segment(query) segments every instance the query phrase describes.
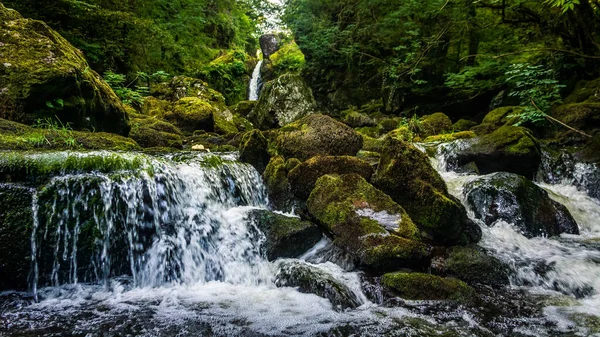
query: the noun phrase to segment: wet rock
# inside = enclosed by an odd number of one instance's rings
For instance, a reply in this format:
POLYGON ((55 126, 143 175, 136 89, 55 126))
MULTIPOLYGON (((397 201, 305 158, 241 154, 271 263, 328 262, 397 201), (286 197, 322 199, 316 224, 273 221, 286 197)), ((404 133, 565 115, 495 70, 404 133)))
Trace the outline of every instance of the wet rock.
POLYGON ((258 129, 264 130, 281 127, 315 112, 316 103, 310 88, 299 75, 285 74, 274 80, 266 83, 262 90, 260 98, 253 110, 247 117, 258 129))
POLYGON ((179 149, 183 148, 182 137, 182 132, 176 127, 170 123, 156 117, 141 115, 131 115, 131 126, 132 128, 129 136, 141 146, 145 148, 149 148, 158 147, 179 149))
POLYGON ((256 105, 257 101, 242 101, 240 102, 239 102, 235 105, 229 108, 235 116, 235 114, 245 117, 248 117, 256 105))
POLYGON ((472 301, 475 295, 475 291, 465 283, 457 279, 451 278, 444 278, 437 276, 428 274, 399 272, 386 274, 382 278, 382 283, 403 298, 411 300, 449 300, 463 302, 468 302, 472 301))
POLYGON ((305 160, 315 156, 355 156, 362 147, 363 143, 362 137, 352 129, 346 125, 337 121, 330 117, 319 114, 314 114, 303 118, 280 129, 279 133, 276 140, 276 147, 283 156, 305 160))
POLYGON ((190 134, 197 130, 203 130, 211 132, 214 130, 214 123, 213 108, 210 103, 199 98, 191 97, 185 97, 176 102, 173 106, 171 110, 167 110, 162 116, 168 121, 179 127, 183 131, 190 134))
POLYGON ((298 261, 284 261, 279 264, 279 270, 276 276, 276 285, 280 287, 286 286, 291 287, 298 287, 298 290, 303 293, 311 293, 329 299, 334 306, 340 309, 355 308, 361 305, 360 301, 351 289, 319 267, 298 261))
POLYGON ((27 278, 30 270, 31 252, 31 230, 33 222, 32 202, 34 191, 31 189, 9 184, 0 184, 0 200, 2 200, 0 207, 0 291, 7 290, 23 290, 27 289, 27 278))
POLYGON ((514 174, 501 172, 482 177, 466 185, 464 191, 467 202, 474 212, 476 217, 489 226, 500 220, 514 224, 528 237, 541 236, 554 236, 563 233, 578 234, 579 232, 577 224, 566 207, 550 199, 548 193, 524 177, 514 174))
POLYGON ((377 171, 372 179, 375 186, 387 194, 407 211, 411 218, 419 228, 424 236, 437 243, 446 245, 471 243, 479 241, 481 235, 480 228, 468 218, 465 208, 458 200, 449 194, 445 183, 441 177, 431 165, 428 156, 408 143, 387 138, 384 145, 377 171))
POLYGON ((541 151, 538 141, 531 135, 530 131, 522 127, 510 126, 502 126, 494 132, 469 141, 465 149, 457 153, 459 166, 473 161, 477 166, 482 174, 487 174, 501 171, 514 173, 533 178, 537 171, 541 161, 541 151))
POLYGON ((300 162, 294 158, 286 161, 284 157, 280 156, 276 156, 271 158, 263 174, 263 178, 268 192, 270 202, 274 209, 285 212, 291 212, 297 203, 291 191, 290 185, 287 177, 290 170, 290 164, 294 162, 294 166, 300 162))
POLYGON ((272 34, 264 34, 266 35, 262 35, 259 39, 259 42, 263 56, 265 59, 269 59, 272 54, 276 53, 279 49, 279 39, 276 35, 272 34))
POLYGON ((251 164, 261 174, 264 172, 270 160, 270 155, 268 152, 268 141, 259 130, 254 130, 245 134, 242 138, 240 146, 240 161, 251 164))
POLYGON ((22 18, 17 12, 7 9, 0 3, 0 29, 3 33, 0 37, 0 103, 0 117, 31 125, 38 119, 58 117, 62 122, 70 124, 72 128, 110 132, 126 136, 129 132, 128 118, 124 106, 106 82, 90 68, 82 53, 70 44, 56 32, 40 21, 22 18))
POLYGON ((252 210, 249 216, 256 221, 258 227, 266 236, 265 248, 268 260, 271 261, 281 258, 294 258, 300 256, 311 248, 322 239, 322 231, 314 224, 296 217, 292 217, 274 213, 266 210, 252 210))
POLYGON ((331 233, 334 238, 334 243, 351 254, 358 263, 365 267, 376 270, 394 270, 406 266, 422 265, 429 254, 429 247, 421 242, 420 232, 407 213, 388 196, 368 183, 364 178, 355 174, 349 174, 340 176, 325 175, 318 180, 307 202, 308 211, 319 223, 331 233))
POLYGON ((306 161, 297 166, 289 172, 288 177, 291 187, 292 193, 297 197, 304 200, 308 198, 318 179, 322 176, 328 174, 349 174, 354 173, 359 175, 368 181, 371 177, 373 173, 373 169, 369 163, 355 157, 344 156, 334 157, 327 156, 325 157, 317 156, 306 161))
POLYGON ((432 263, 432 268, 436 274, 453 276, 471 285, 478 284, 489 285, 495 287, 505 286, 509 284, 510 268, 500 260, 488 254, 478 247, 466 247, 457 246, 447 249, 447 258, 442 258, 437 261, 439 263, 432 263))

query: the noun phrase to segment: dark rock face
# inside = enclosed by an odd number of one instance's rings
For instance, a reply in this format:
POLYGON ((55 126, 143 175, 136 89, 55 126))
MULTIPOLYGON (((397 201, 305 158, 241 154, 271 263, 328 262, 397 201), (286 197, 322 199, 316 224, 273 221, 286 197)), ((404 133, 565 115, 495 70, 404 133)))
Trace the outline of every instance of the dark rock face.
POLYGON ((263 55, 264 59, 269 59, 271 55, 272 55, 279 50, 279 40, 277 36, 273 34, 265 34, 267 35, 262 35, 259 40, 260 45, 263 55))
POLYGON ((327 299, 338 309, 355 308, 361 305, 360 301, 354 293, 345 285, 337 280, 320 268, 298 261, 284 261, 280 264, 280 268, 276 278, 276 285, 281 287, 285 286, 292 287, 298 287, 298 290, 303 293, 311 293, 327 299))
POLYGON ((471 285, 482 284, 497 287, 507 286, 509 282, 510 268, 500 260, 488 254, 479 247, 468 247, 456 246, 447 249, 447 257, 443 258, 439 257, 432 259, 432 271, 437 274, 445 276, 453 276, 471 285))
POLYGON ((465 150, 458 153, 458 166, 474 162, 482 174, 487 174, 497 172, 509 172, 518 174, 533 178, 537 171, 541 160, 541 154, 540 147, 537 141, 526 128, 511 126, 503 126, 491 133, 471 140, 465 150))
POLYGON ((328 116, 320 114, 312 114, 301 119, 282 128, 279 133, 276 140, 276 146, 280 153, 285 156, 291 158, 296 158, 303 161, 316 156, 355 156, 362 147, 363 143, 362 137, 350 127, 344 124, 339 122, 328 116))
POLYGON ((311 248, 322 239, 322 235, 321 230, 315 225, 307 221, 303 221, 299 218, 289 217, 264 210, 255 210, 250 213, 250 217, 256 221, 257 225, 265 234, 267 238, 265 245, 267 258, 271 261, 281 258, 294 258, 300 256, 311 248))
POLYGON ((251 164, 261 175, 264 172, 270 160, 270 156, 268 152, 268 141, 259 130, 254 130, 246 133, 242 138, 240 149, 240 161, 251 164))
POLYGON ((106 82, 95 72, 91 70, 83 54, 43 22, 23 18, 15 11, 7 9, 0 3, 0 29, 3 33, 0 37, 0 117, 26 124, 32 124, 38 119, 58 117, 63 123, 68 123, 75 129, 83 129, 116 133, 126 136, 129 132, 128 118, 124 106, 106 82))
POLYGON ((479 178, 465 186, 465 198, 478 219, 491 226, 499 219, 516 225, 526 237, 544 236, 554 236, 562 233, 579 234, 578 226, 565 206, 550 199, 548 193, 524 177, 514 174, 501 172, 479 178))
POLYGON ((310 159, 297 166, 289 172, 288 177, 292 192, 295 196, 303 200, 307 200, 318 179, 322 176, 328 174, 349 174, 354 173, 359 175, 368 181, 371 177, 373 173, 373 169, 369 163, 355 157, 344 156, 334 157, 322 157, 318 156, 310 159))
POLYGON ((405 209, 418 227, 431 240, 442 245, 465 244, 479 241, 481 234, 480 228, 468 218, 465 208, 459 201, 448 193, 446 184, 441 177, 430 164, 429 157, 408 143, 388 138, 384 144, 378 168, 372 180, 374 185, 388 195, 405 209))
POLYGON ((0 200, 2 200, 0 207, 0 291, 12 289, 23 290, 27 289, 27 279, 29 271, 31 258, 31 231, 33 220, 32 205, 33 191, 27 188, 6 184, 0 184, 0 200))

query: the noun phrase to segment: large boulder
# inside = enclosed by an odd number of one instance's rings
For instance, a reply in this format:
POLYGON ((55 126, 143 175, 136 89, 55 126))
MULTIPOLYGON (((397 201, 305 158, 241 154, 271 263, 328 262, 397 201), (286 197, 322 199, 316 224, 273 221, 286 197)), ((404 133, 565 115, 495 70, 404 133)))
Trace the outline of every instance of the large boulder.
POLYGON ((485 117, 481 124, 473 127, 472 130, 476 132, 479 135, 483 135, 491 133, 503 126, 509 126, 514 125, 519 122, 520 118, 517 116, 522 113, 524 109, 523 107, 515 107, 510 106, 506 107, 501 107, 493 110, 488 113, 485 117))
POLYGON ((183 131, 189 134, 194 132, 196 130, 214 131, 214 123, 213 108, 210 103, 199 98, 191 97, 185 97, 176 102, 170 110, 165 111, 164 118, 168 121, 179 127, 183 131))
POLYGON ((270 262, 279 258, 295 258, 301 255, 310 249, 322 239, 322 232, 316 225, 310 222, 301 220, 300 218, 282 215, 265 210, 252 210, 249 217, 254 220, 259 228, 266 236, 265 248, 267 257, 270 262))
POLYGON ((170 82, 163 83, 152 87, 152 96, 162 100, 174 102, 186 97, 190 97, 197 98, 210 103, 214 105, 218 105, 220 109, 225 109, 225 99, 221 93, 211 88, 208 84, 200 79, 182 76, 173 77, 170 82))
POLYGON ((278 152, 286 157, 302 160, 306 160, 318 155, 325 156, 355 156, 362 147, 363 140, 361 136, 348 126, 322 114, 314 114, 303 118, 282 128, 279 133, 276 140, 276 145, 278 152))
POLYGON ((0 198, 3 202, 0 206, 0 291, 7 290, 25 290, 27 287, 27 278, 30 270, 31 254, 31 229, 33 222, 32 200, 34 191, 28 188, 7 184, 0 184, 0 198))
POLYGON ((578 234, 579 232, 577 224, 565 206, 549 198, 548 193, 524 177, 516 174, 501 172, 479 178, 467 184, 464 191, 467 202, 477 218, 482 220, 486 225, 491 226, 500 220, 513 224, 521 230, 526 237, 542 236, 554 236, 563 233, 578 234))
POLYGON ((456 246, 448 249, 446 257, 437 257, 433 259, 431 269, 437 274, 455 277, 472 285, 480 284, 498 287, 509 285, 510 267, 498 259, 488 254, 479 247, 470 247, 456 246))
MULTIPOLYGON (((591 133, 600 128, 600 102, 586 102, 582 103, 567 104, 558 106, 553 109, 551 115, 562 122, 576 129, 591 133)), ((560 132, 569 132, 567 128, 562 128, 560 132)))
POLYGON ((179 149, 183 148, 182 133, 177 127, 157 117, 133 114, 131 117, 131 124, 132 128, 129 137, 136 141, 141 146, 145 148, 152 148, 156 147, 169 148, 174 148, 179 149))
POLYGON ((587 81, 582 81, 578 82, 574 90, 569 96, 565 98, 564 103, 566 104, 570 104, 586 102, 591 103, 600 103, 600 78, 595 79, 587 81))
POLYGON ((420 135, 425 138, 434 135, 446 133, 452 131, 453 124, 450 118, 446 115, 440 112, 429 115, 423 116, 420 121, 422 131, 421 129, 420 135))
POLYGON ((270 204, 273 208, 280 211, 289 212, 293 210, 296 205, 296 201, 292 193, 288 179, 288 174, 292 167, 297 165, 301 162, 294 158, 287 160, 281 156, 276 156, 271 158, 263 174, 263 179, 268 192, 270 204))
POLYGON ((390 196, 407 211, 411 218, 419 227, 424 235, 436 243, 445 245, 462 244, 477 242, 481 236, 480 228, 468 218, 466 211, 460 201, 449 194, 445 182, 432 166, 427 156, 409 143, 393 139, 387 138, 383 147, 378 168, 372 180, 374 185, 390 196))
POLYGON ((268 152, 268 141, 259 130, 252 130, 252 131, 245 133, 242 137, 239 150, 240 156, 240 161, 251 164, 261 175, 265 170, 270 161, 270 155, 268 152))
POLYGON ((421 266, 426 260, 429 254, 429 247, 421 242, 420 232, 404 209, 385 194, 371 185, 361 176, 353 174, 339 176, 325 175, 318 180, 307 202, 308 211, 319 223, 331 233, 337 246, 342 248, 348 253, 362 266, 377 271, 390 271, 409 266, 421 266))
POLYGON ((430 274, 398 272, 386 274, 382 277, 382 283, 403 298, 411 300, 449 300, 463 302, 468 302, 472 301, 475 295, 475 291, 464 282, 453 278, 444 278, 430 274))
POLYGON ((32 124, 38 119, 58 117, 63 123, 68 123, 74 128, 116 133, 127 136, 129 130, 128 119, 123 105, 116 95, 97 73, 91 70, 82 53, 71 45, 56 32, 40 21, 24 19, 16 12, 0 5, 0 117, 26 124, 32 124))
POLYGON ((512 126, 503 126, 493 132, 482 136, 469 141, 465 149, 458 153, 458 165, 461 166, 469 163, 474 162, 482 174, 486 174, 503 171, 515 173, 529 177, 533 177, 537 171, 541 161, 541 152, 539 143, 529 130, 522 127, 512 126))
POLYGON ((266 83, 262 90, 260 98, 253 110, 247 117, 258 129, 264 130, 281 127, 315 112, 316 103, 310 88, 299 75, 285 74, 274 80, 266 83))
POLYGON ((373 169, 369 163, 356 157, 344 156, 333 157, 329 156, 322 157, 318 156, 306 161, 297 166, 289 172, 288 177, 292 192, 296 197, 306 201, 318 180, 321 176, 328 174, 349 174, 354 173, 359 175, 369 181, 373 173, 373 169))

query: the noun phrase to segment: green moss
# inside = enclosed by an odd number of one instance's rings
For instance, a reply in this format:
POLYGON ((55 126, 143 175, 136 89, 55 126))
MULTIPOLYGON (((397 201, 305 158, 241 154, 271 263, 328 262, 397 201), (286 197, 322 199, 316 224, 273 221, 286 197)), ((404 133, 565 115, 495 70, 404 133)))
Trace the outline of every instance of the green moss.
POLYGON ((178 128, 171 124, 155 117, 137 118, 133 117, 131 120, 132 129, 129 136, 144 148, 157 148, 155 147, 182 149, 183 148, 182 137, 182 133, 178 128))
POLYGON ((281 156, 276 156, 271 158, 263 174, 263 178, 269 194, 269 200, 276 210, 282 210, 286 211, 291 210, 293 202, 293 198, 287 177, 288 171, 285 158, 281 156))
POLYGON ((180 128, 183 132, 191 134, 196 130, 205 130, 210 132, 214 132, 214 123, 213 108, 209 102, 196 97, 185 97, 176 102, 173 106, 172 110, 168 111, 162 116, 168 121, 180 128))
POLYGON ((463 302, 468 302, 472 300, 475 294, 474 290, 462 281, 451 278, 443 278, 429 274, 413 273, 390 273, 383 276, 382 281, 385 286, 397 292, 403 298, 411 300, 449 300, 463 302))
POLYGON ((419 135, 423 137, 427 137, 443 133, 451 132, 452 128, 452 122, 448 116, 440 112, 429 115, 423 116, 421 119, 421 125, 422 131, 419 135))
MULTIPOLYGON (((575 104, 567 104, 556 107, 552 111, 552 117, 553 117, 574 128, 584 131, 591 132, 600 126, 600 103, 577 103, 575 104)), ((559 131, 566 133, 573 133, 567 129, 562 129, 559 131)))
POLYGON ((244 117, 248 117, 256 105, 256 101, 241 101, 236 104, 230 107, 230 109, 234 115, 238 115, 244 117))
POLYGON ((286 44, 285 44, 276 52, 270 56, 271 66, 274 77, 278 77, 286 73, 299 73, 305 64, 305 59, 304 55, 294 40, 286 44))
POLYGON ((516 124, 520 119, 518 116, 523 112, 524 108, 522 107, 514 107, 511 106, 507 107, 501 107, 494 110, 488 113, 485 117, 481 124, 472 128, 473 131, 479 135, 485 135, 493 132, 503 126, 511 126, 516 124))
POLYGON ((359 175, 353 174, 339 176, 325 175, 318 179, 307 202, 308 212, 325 228, 333 235, 335 243, 354 256, 362 265, 379 270, 388 270, 410 265, 418 265, 426 259, 429 251, 428 247, 420 242, 420 232, 402 207, 395 203, 391 198, 375 188, 359 175))
POLYGON ((306 160, 318 155, 327 156, 342 156, 346 155, 353 156, 362 148, 362 137, 349 127, 327 116, 319 114, 314 114, 303 118, 280 129, 275 145, 279 154, 289 157, 297 158, 301 160, 306 160))
POLYGON ((238 133, 239 131, 234 121, 234 117, 229 110, 224 110, 215 109, 213 112, 214 127, 213 128, 215 132, 223 135, 230 136, 238 133))
POLYGON ((318 156, 310 159, 297 166, 289 172, 288 177, 292 192, 297 197, 303 200, 307 200, 318 179, 322 176, 328 174, 347 174, 354 173, 359 175, 369 181, 374 171, 370 164, 358 158, 346 156, 333 157, 329 156, 318 156))
POLYGON ((233 116, 233 122, 235 126, 240 132, 249 131, 253 130, 254 126, 250 121, 243 117, 239 115, 234 113, 233 116))
POLYGON ((257 169, 258 172, 262 174, 265 170, 270 160, 270 156, 268 152, 268 143, 266 139, 259 130, 254 130, 244 134, 241 141, 240 150, 240 160, 250 164, 257 169))
POLYGON ((415 141, 416 142, 420 141, 421 139, 419 136, 411 131, 408 126, 402 126, 398 128, 393 130, 387 134, 387 137, 390 137, 397 140, 411 142, 415 141))
POLYGON ((364 136, 367 136, 373 138, 377 138, 381 137, 384 133, 382 129, 379 127, 376 126, 372 127, 363 127, 355 128, 355 131, 364 136))
POLYGON ((481 137, 480 140, 473 148, 476 152, 479 149, 491 151, 496 150, 500 150, 512 155, 527 155, 533 152, 538 153, 540 152, 538 143, 528 130, 520 127, 510 126, 503 126, 492 133, 481 137))
POLYGON ((226 104, 231 105, 246 99, 250 79, 253 69, 252 62, 247 62, 252 58, 243 51, 237 50, 231 50, 202 67, 198 76, 205 80, 214 88, 223 94, 226 104))
POLYGON ((574 90, 564 101, 565 104, 584 103, 582 102, 593 103, 600 103, 600 100, 597 95, 600 89, 600 78, 588 81, 582 81, 578 82, 574 90))
POLYGON ((167 101, 158 99, 151 96, 144 99, 144 103, 142 107, 142 115, 161 117, 165 116, 170 109, 171 111, 171 103, 167 101))
POLYGON ((477 226, 468 219, 466 211, 460 202, 449 194, 445 183, 439 174, 432 167, 428 157, 423 153, 408 143, 386 137, 386 140, 376 174, 373 178, 374 185, 392 197, 394 201, 403 206, 414 221, 425 234, 435 242, 444 244, 473 242, 479 239, 480 235, 477 231, 477 226))
POLYGON ((449 249, 447 258, 444 265, 445 272, 470 284, 484 284, 498 287, 503 286, 508 284, 510 271, 507 265, 496 258, 485 253, 480 248, 462 247, 457 246, 449 249))
POLYGON ((6 19, 0 21, 0 29, 5 33, 0 36, 0 93, 0 117, 32 125, 38 118, 53 118, 57 116, 63 123, 67 123, 76 129, 107 131, 127 135, 129 128, 124 107, 109 86, 90 68, 81 52, 72 46, 56 32, 42 22, 18 17, 14 11, 9 11, 0 4, 0 11, 6 19))
POLYGON ((427 143, 432 142, 450 142, 461 139, 466 139, 475 138, 476 136, 475 132, 469 131, 462 131, 464 132, 459 132, 439 135, 427 137, 423 142, 427 143))
POLYGON ((455 132, 467 131, 471 129, 473 127, 477 125, 477 122, 465 119, 460 119, 460 120, 453 124, 452 130, 455 132))

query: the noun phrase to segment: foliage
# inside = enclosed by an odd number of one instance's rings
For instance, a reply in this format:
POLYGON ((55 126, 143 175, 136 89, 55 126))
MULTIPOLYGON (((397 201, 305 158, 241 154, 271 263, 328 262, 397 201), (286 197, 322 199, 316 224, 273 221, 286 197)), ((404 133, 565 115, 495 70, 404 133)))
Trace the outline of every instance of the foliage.
POLYGON ((36 147, 41 147, 46 144, 51 145, 56 142, 61 143, 68 148, 78 148, 81 146, 75 137, 71 126, 67 123, 64 123, 57 117, 52 118, 38 119, 33 127, 41 131, 38 133, 33 133, 25 140, 36 147))
POLYGON ((140 109, 144 102, 144 97, 149 96, 152 84, 161 83, 167 81, 171 78, 171 75, 162 70, 152 74, 148 74, 144 72, 137 72, 135 77, 130 81, 128 81, 127 76, 122 74, 118 74, 110 71, 106 71, 103 77, 105 80, 125 105, 126 104, 140 109))
POLYGON ((520 64, 514 64, 506 74, 508 77, 506 81, 511 86, 512 90, 509 95, 518 98, 525 109, 519 114, 520 120, 516 125, 519 125, 527 122, 534 123, 545 122, 547 113, 552 106, 561 102, 560 90, 566 86, 560 85, 558 81, 554 78, 555 74, 553 70, 549 69, 542 65, 520 64))
POLYGON ((220 92, 225 96, 227 105, 232 105, 246 99, 247 93, 247 86, 250 80, 250 70, 247 64, 250 58, 244 51, 238 50, 230 51, 201 68, 198 77, 209 83, 211 87, 220 92))

